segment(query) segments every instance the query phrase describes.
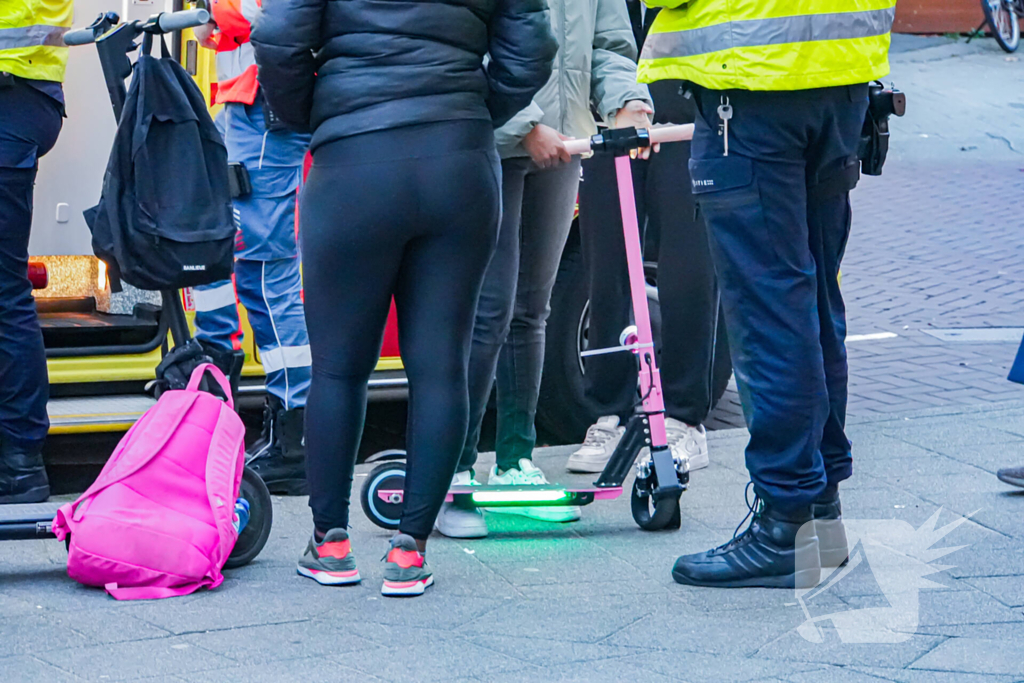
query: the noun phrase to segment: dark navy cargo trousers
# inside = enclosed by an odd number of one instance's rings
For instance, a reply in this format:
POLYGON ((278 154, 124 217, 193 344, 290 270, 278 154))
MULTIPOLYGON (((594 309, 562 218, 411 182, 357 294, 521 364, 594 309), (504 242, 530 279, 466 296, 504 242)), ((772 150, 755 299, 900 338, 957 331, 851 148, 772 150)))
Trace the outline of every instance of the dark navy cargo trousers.
POLYGON ((846 318, 837 276, 851 226, 849 194, 859 179, 857 148, 867 106, 867 85, 787 92, 715 91, 700 89, 695 93, 699 108, 690 164, 693 189, 708 228, 711 251, 717 272, 735 372, 750 437, 745 460, 757 494, 783 510, 806 506, 826 488, 852 476, 851 445, 844 432, 847 395, 846 318), (725 153, 718 108, 727 99, 733 110, 728 132, 728 157, 725 153))
POLYGON ((28 246, 33 204, 32 199, 38 159, 53 146, 61 129, 62 115, 60 103, 22 80, 16 80, 12 86, 0 87, 0 440, 12 443, 15 447, 28 450, 40 448, 48 431, 47 404, 48 382, 44 347, 31 286, 27 276, 28 246))

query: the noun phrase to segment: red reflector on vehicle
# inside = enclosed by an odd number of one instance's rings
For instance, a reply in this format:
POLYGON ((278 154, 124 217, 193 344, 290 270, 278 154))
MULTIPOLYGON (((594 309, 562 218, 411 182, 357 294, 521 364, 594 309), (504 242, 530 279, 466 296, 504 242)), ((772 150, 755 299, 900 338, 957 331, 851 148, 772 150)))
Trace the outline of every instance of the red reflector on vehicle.
POLYGON ((28 277, 34 289, 45 289, 48 285, 48 272, 45 264, 40 262, 28 262, 28 277))

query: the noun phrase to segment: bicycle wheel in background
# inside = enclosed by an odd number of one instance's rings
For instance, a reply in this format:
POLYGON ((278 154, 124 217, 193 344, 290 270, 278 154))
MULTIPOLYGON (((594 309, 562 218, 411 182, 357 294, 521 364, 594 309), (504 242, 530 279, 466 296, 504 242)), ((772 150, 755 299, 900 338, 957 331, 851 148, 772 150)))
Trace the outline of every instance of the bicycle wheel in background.
POLYGON ((1020 35, 1019 18, 1008 0, 981 0, 982 8, 986 19, 992 30, 993 36, 1003 50, 1009 53, 1016 51, 1019 43, 1020 35))

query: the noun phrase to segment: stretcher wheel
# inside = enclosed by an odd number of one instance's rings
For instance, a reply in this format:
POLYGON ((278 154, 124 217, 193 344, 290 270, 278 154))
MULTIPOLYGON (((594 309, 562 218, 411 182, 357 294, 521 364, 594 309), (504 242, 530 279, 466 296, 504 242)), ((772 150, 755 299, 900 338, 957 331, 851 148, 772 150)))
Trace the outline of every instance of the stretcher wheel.
POLYGON ((379 527, 391 530, 397 529, 401 518, 402 498, 400 492, 404 492, 406 469, 405 461, 389 461, 379 465, 370 472, 362 486, 360 498, 363 510, 369 520, 379 527))
POLYGON ((653 476, 646 479, 636 478, 631 493, 631 509, 634 520, 644 530, 678 529, 680 525, 680 495, 659 500, 655 500, 651 492, 657 487, 653 476))
POLYGON ((269 491, 259 475, 248 467, 244 468, 239 495, 249 503, 249 521, 239 536, 230 556, 225 564, 225 568, 232 569, 247 565, 261 552, 269 537, 273 520, 272 499, 269 491))

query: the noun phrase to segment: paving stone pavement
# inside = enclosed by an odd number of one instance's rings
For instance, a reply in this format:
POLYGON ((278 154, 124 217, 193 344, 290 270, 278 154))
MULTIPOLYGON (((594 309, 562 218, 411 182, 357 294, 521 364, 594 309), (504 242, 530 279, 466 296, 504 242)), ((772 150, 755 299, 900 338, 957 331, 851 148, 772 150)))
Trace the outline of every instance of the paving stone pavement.
MULTIPOLYGON (((891 155, 881 177, 864 177, 852 195, 854 222, 843 266, 843 290, 848 309, 849 335, 896 333, 898 338, 851 341, 848 346, 850 370, 850 415, 875 416, 927 408, 1005 401, 1020 397, 1020 388, 1004 381, 1020 339, 995 343, 944 342, 926 333, 932 329, 1008 327, 1024 328, 1024 208, 1024 66, 1014 57, 1009 59, 990 42, 895 36, 890 81, 908 94, 907 116, 892 120, 891 155)), ((708 421, 713 429, 744 426, 738 397, 732 387, 708 421)))
MULTIPOLYGON (((250 566, 230 572, 220 589, 163 601, 121 603, 66 578, 64 546, 54 540, 0 543, 0 679, 5 683, 64 681, 391 681, 891 681, 1008 682, 1024 680, 1024 491, 1012 491, 992 474, 998 466, 1024 458, 1024 401, 977 408, 934 409, 918 415, 861 421, 850 428, 857 458, 856 475, 842 490, 846 519, 902 520, 919 529, 938 510, 940 526, 973 512, 970 520, 934 546, 960 548, 935 563, 951 567, 930 577, 938 585, 920 592, 919 616, 892 632, 904 642, 884 644, 842 642, 828 620, 821 623, 823 643, 808 642, 796 630, 806 618, 792 590, 716 590, 678 586, 670 579, 671 562, 681 553, 701 551, 728 539, 745 512, 744 430, 723 430, 710 435, 711 467, 695 473, 682 502, 682 529, 676 532, 647 533, 634 526, 625 498, 588 506, 580 523, 555 526, 508 515, 487 514, 492 536, 479 542, 432 538, 428 554, 438 582, 422 599, 387 599, 380 597, 381 562, 390 533, 372 526, 357 508, 353 513, 352 539, 365 583, 359 587, 325 588, 295 574, 294 564, 311 528, 305 498, 276 498, 273 535, 263 553, 250 566)), ((863 566, 805 603, 811 616, 890 604, 878 581, 863 566)), ((567 448, 539 450, 537 460, 553 480, 585 482, 562 473, 567 448)), ((356 484, 361 485, 370 467, 359 466, 356 484)))

